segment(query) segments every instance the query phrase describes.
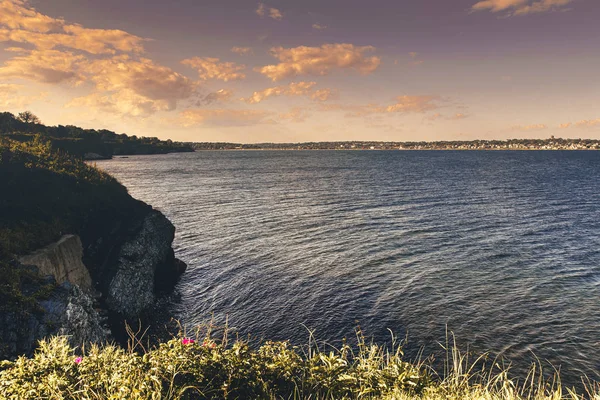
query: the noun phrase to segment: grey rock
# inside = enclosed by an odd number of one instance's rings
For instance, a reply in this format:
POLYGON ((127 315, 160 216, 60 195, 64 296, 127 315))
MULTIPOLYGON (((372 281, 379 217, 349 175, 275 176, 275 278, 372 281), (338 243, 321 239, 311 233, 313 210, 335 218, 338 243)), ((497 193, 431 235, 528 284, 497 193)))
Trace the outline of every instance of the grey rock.
POLYGON ((101 319, 94 307, 94 302, 89 293, 81 290, 78 286, 65 282, 53 290, 48 299, 38 302, 39 312, 30 312, 16 311, 0 313, 0 359, 13 358, 21 354, 31 355, 39 340, 54 335, 65 335, 69 337, 70 344, 74 347, 80 348, 90 343, 102 343, 108 340, 110 333, 101 324, 101 319))
POLYGON ((118 253, 116 270, 109 284, 106 302, 110 310, 118 313, 127 318, 133 318, 155 303, 155 280, 157 273, 162 275, 165 269, 175 269, 175 260, 171 244, 174 238, 175 229, 171 222, 160 212, 153 210, 145 216, 140 229, 122 245, 118 253))

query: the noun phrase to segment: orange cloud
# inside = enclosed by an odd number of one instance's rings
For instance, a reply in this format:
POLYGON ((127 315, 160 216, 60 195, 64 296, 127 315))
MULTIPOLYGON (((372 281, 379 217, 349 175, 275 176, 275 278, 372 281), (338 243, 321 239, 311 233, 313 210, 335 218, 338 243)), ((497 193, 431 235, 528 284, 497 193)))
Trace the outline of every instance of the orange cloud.
POLYGON ((233 46, 230 51, 237 54, 242 55, 249 55, 253 54, 253 51, 251 47, 241 47, 233 46))
POLYGON ((533 124, 531 125, 524 125, 526 126, 520 125, 514 126, 510 129, 516 130, 523 131, 531 131, 542 130, 547 129, 547 125, 543 124, 533 124))
POLYGON ((197 57, 184 60, 181 63, 197 70, 201 80, 216 79, 226 81, 245 79, 246 75, 240 71, 245 70, 245 65, 241 65, 230 62, 226 62, 220 63, 218 58, 212 58, 207 57, 203 58, 197 57))
POLYGON ((6 61, 0 69, 0 78, 7 79, 25 79, 45 83, 55 84, 65 82, 69 82, 77 84, 84 82, 85 78, 82 74, 78 72, 82 64, 86 62, 85 57, 68 52, 55 50, 39 50, 23 51, 24 55, 20 55, 6 61))
POLYGON ((573 2, 573 0, 500 0, 483 0, 478 2, 471 7, 471 11, 481 11, 488 10, 491 12, 507 12, 507 16, 521 16, 529 14, 560 10, 569 4, 573 2))
POLYGON ((286 86, 280 86, 268 88, 261 91, 255 91, 251 97, 240 99, 250 104, 254 104, 259 103, 270 97, 286 95, 284 96, 307 96, 314 100, 321 101, 326 101, 332 94, 332 89, 326 89, 314 90, 315 82, 293 82, 286 86))
MULTIPOLYGON (((395 103, 387 106, 383 106, 378 104, 356 105, 326 104, 321 104, 318 108, 322 111, 346 111, 346 117, 362 117, 374 114, 380 114, 401 113, 405 114, 414 113, 425 113, 440 108, 436 101, 441 100, 439 96, 424 95, 414 96, 403 95, 405 96, 398 96, 395 103)), ((443 116, 440 114, 435 114, 428 118, 433 120, 443 116)))
POLYGON ((21 90, 22 92, 23 87, 22 85, 10 84, 0 84, 0 107, 7 108, 22 108, 27 106, 35 101, 40 100, 46 97, 46 92, 36 96, 28 96, 20 95, 21 90))
POLYGON ((47 32, 60 29, 64 24, 64 20, 52 18, 37 12, 35 9, 26 7, 26 2, 21 0, 2 0, 0 3, 0 25, 4 25, 11 29, 22 29, 35 32, 47 32))
POLYGON ((179 101, 193 97, 198 84, 168 68, 138 55, 144 51, 142 38, 120 30, 100 29, 89 29, 77 24, 67 24, 64 20, 43 15, 31 8, 25 0, 0 0, 0 41, 11 41, 33 45, 35 49, 10 48, 5 50, 17 53, 0 67, 0 79, 24 79, 51 84, 71 83, 77 85, 87 82, 93 85, 94 93, 71 100, 68 106, 89 107, 125 115, 142 116, 155 112, 175 109, 179 101))
POLYGON ((258 7, 255 13, 261 17, 267 16, 267 13, 269 17, 276 20, 282 20, 283 16, 282 12, 278 9, 270 7, 268 7, 263 3, 258 3, 258 7))
POLYGON ((432 115, 431 115, 426 118, 427 120, 434 121, 439 119, 452 120, 459 120, 467 118, 469 116, 462 113, 457 113, 451 116, 446 116, 440 113, 436 113, 432 115))
POLYGON ((321 76, 329 74, 332 69, 353 69, 362 74, 369 74, 380 66, 381 59, 375 56, 369 57, 364 54, 376 50, 371 46, 358 47, 351 44, 325 44, 320 47, 312 47, 302 46, 288 49, 281 47, 271 48, 271 54, 281 63, 257 68, 257 71, 275 81, 300 75, 314 75, 321 76))
POLYGON ((313 29, 318 30, 324 30, 328 28, 326 25, 323 25, 318 23, 314 23, 312 26, 313 29))
POLYGON ((206 95, 199 100, 196 105, 198 106, 207 105, 217 102, 226 102, 232 99, 234 92, 228 89, 221 89, 210 93, 206 95))
POLYGON ((572 127, 583 128, 589 128, 593 127, 600 126, 600 118, 592 120, 582 120, 574 123, 568 122, 569 123, 560 124, 560 129, 564 129, 572 127))
POLYGON ((386 107, 386 112, 415 113, 422 113, 439 108, 440 107, 433 102, 439 99, 439 96, 428 96, 424 95, 420 96, 409 96, 405 95, 403 96, 399 96, 395 99, 397 100, 395 104, 386 107))
POLYGON ((67 104, 66 107, 81 107, 104 111, 108 113, 136 117, 147 117, 159 111, 167 111, 172 109, 170 103, 165 100, 152 100, 144 96, 142 96, 129 89, 125 89, 115 92, 104 92, 102 93, 96 92, 89 95, 76 98, 67 104))
POLYGON ((183 127, 189 127, 201 125, 234 126, 244 126, 268 123, 273 123, 272 119, 268 119, 271 113, 257 110, 233 109, 191 109, 180 112, 177 119, 174 122, 183 127))
POLYGON ((20 43, 29 43, 40 49, 50 50, 59 47, 84 51, 93 54, 114 54, 118 51, 127 52, 143 52, 143 44, 144 39, 120 30, 94 29, 88 29, 76 24, 68 24, 62 19, 53 18, 39 13, 27 5, 26 1, 18 0, 0 0, 0 41, 12 41, 20 43))
POLYGON ((303 122, 310 116, 304 108, 298 107, 294 107, 287 113, 281 113, 279 114, 279 118, 283 120, 290 120, 290 122, 299 123, 303 122))
POLYGON ((136 95, 150 102, 156 102, 156 108, 170 110, 175 109, 177 101, 190 98, 196 89, 197 84, 180 74, 167 67, 155 64, 152 60, 144 58, 135 61, 125 54, 109 59, 97 60, 89 63, 85 68, 85 73, 89 75, 89 79, 95 83, 97 91, 124 92, 123 96, 117 96, 117 98, 135 98, 137 103, 136 95))

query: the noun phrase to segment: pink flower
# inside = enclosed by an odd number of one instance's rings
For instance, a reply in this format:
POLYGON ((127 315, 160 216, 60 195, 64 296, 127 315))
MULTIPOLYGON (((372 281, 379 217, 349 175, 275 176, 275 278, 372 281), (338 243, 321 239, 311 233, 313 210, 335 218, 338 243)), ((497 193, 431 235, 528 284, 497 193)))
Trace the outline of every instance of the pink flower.
POLYGON ((182 340, 182 344, 185 345, 194 344, 195 342, 195 340, 188 338, 183 338, 182 340))
POLYGON ((82 357, 78 357, 73 361, 77 364, 80 364, 82 361, 82 357))

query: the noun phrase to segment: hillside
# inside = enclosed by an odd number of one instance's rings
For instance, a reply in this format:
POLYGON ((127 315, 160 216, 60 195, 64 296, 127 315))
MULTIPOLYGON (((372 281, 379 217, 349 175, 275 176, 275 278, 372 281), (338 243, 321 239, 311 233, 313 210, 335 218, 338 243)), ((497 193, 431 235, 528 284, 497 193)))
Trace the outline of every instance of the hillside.
POLYGON ((190 152, 194 151, 189 145, 169 140, 163 141, 153 137, 145 137, 129 136, 125 134, 120 134, 104 129, 100 130, 86 129, 70 125, 47 126, 41 123, 29 122, 24 122, 11 113, 3 112, 0 116, 0 136, 23 142, 31 141, 36 134, 42 134, 50 140, 55 148, 63 150, 76 157, 97 158, 110 158, 114 155, 163 154, 177 152, 190 152))
POLYGON ((30 141, 20 142, 0 136, 0 185, 2 192, 0 199, 0 359, 25 353, 30 355, 38 339, 67 330, 73 335, 78 333, 86 334, 87 327, 76 320, 66 329, 61 321, 48 320, 48 315, 62 316, 56 312, 74 304, 82 311, 77 317, 98 328, 103 324, 95 310, 101 308, 111 321, 111 331, 116 335, 126 319, 137 321, 145 310, 151 307, 159 290, 168 290, 186 266, 175 258, 171 247, 175 229, 165 216, 148 205, 131 197, 123 186, 109 175, 85 163, 78 157, 55 148, 51 140, 36 134, 30 141), (73 282, 61 282, 42 274, 28 263, 24 265, 19 261, 20 257, 59 241, 65 235, 77 235, 79 263, 94 283, 90 293, 82 293, 73 282))

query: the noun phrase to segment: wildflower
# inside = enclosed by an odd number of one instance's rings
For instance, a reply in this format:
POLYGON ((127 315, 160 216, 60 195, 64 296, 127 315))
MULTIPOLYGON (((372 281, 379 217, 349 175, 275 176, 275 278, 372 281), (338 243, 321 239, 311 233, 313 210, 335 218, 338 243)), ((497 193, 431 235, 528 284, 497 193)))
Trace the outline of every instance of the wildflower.
POLYGON ((82 361, 82 357, 78 357, 73 361, 77 364, 80 364, 82 361))
POLYGON ((202 346, 211 348, 215 348, 216 347, 216 343, 210 340, 206 339, 205 339, 202 346))
POLYGON ((182 344, 185 345, 194 344, 195 342, 195 340, 188 338, 183 338, 182 340, 182 344))

